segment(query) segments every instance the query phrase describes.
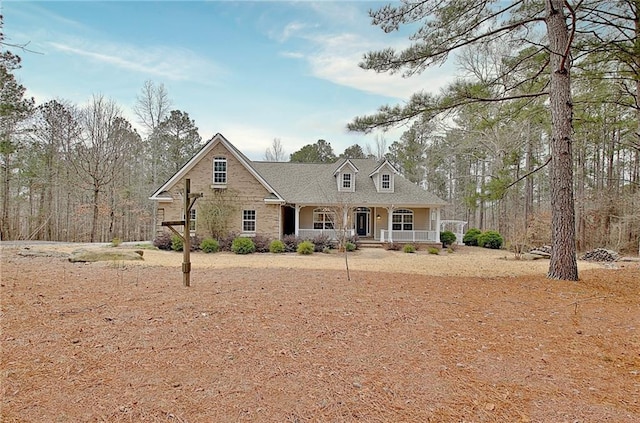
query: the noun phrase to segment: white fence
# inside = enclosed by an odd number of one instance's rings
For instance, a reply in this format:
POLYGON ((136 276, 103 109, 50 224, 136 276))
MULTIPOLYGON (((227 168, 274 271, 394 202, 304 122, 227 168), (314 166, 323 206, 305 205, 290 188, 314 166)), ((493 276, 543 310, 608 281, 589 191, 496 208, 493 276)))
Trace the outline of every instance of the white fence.
MULTIPOLYGON (((342 236, 342 231, 331 229, 302 229, 302 228, 298 230, 298 237, 302 239, 307 239, 311 240, 319 235, 324 235, 328 236, 332 240, 338 240, 342 236)), ((349 237, 353 236, 356 232, 352 229, 346 230, 346 236, 349 237)))
POLYGON ((436 242, 440 242, 439 237, 439 232, 435 231, 425 231, 421 230, 407 231, 389 231, 382 228, 380 239, 381 242, 436 242))

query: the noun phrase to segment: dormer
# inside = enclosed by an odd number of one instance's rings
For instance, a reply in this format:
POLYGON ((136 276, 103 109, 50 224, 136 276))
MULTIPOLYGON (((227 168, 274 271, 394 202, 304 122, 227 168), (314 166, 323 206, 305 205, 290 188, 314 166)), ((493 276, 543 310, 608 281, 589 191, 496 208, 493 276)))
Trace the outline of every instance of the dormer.
POLYGON ((395 175, 399 172, 386 159, 380 163, 369 176, 373 181, 376 188, 377 192, 382 193, 384 192, 393 193, 395 189, 394 184, 395 175))
POLYGON ((334 173, 334 177, 336 178, 337 188, 339 192, 355 192, 356 175, 358 171, 357 167, 348 159, 345 159, 337 168, 334 173))

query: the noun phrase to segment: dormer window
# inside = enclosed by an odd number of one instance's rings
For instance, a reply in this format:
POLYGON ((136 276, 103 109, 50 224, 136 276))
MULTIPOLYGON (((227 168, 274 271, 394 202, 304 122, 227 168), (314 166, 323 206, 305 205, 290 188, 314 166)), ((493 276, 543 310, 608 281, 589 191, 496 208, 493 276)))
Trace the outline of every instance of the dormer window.
POLYGON ((384 190, 390 190, 391 188, 391 175, 389 174, 382 174, 381 179, 382 177, 381 189, 384 190))
POLYGON ((213 185, 226 185, 227 181, 227 159, 224 157, 215 157, 213 165, 213 185))
POLYGON ((350 173, 346 173, 342 175, 342 188, 345 190, 351 190, 352 186, 352 174, 350 173))

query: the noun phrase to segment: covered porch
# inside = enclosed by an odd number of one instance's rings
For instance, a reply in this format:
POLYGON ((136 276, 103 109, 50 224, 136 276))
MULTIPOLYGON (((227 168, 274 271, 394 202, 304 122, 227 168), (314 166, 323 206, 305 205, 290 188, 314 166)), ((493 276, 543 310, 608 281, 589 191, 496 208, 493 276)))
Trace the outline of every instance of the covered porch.
POLYGON ((301 239, 312 239, 319 235, 324 235, 336 240, 342 237, 343 233, 348 237, 357 235, 361 239, 365 239, 371 242, 385 243, 392 242, 439 243, 440 223, 440 207, 391 206, 366 206, 348 207, 325 205, 292 205, 284 207, 283 228, 283 235, 294 234, 301 239))

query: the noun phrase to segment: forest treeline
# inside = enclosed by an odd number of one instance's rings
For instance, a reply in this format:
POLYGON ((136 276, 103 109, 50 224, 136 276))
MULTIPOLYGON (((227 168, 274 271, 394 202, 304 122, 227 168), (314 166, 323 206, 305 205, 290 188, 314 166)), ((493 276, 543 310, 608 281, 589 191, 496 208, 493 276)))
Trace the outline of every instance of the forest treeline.
MULTIPOLYGON (((2 240, 16 239, 109 242, 113 240, 149 240, 153 238, 154 206, 147 197, 185 163, 204 144, 195 122, 186 112, 175 109, 163 84, 148 80, 138 94, 134 110, 136 123, 125 119, 122 106, 106 96, 94 95, 82 106, 60 98, 40 104, 25 96, 26 90, 13 75, 20 65, 20 58, 3 43, 0 70, 2 104, 0 110, 0 175, 0 234, 2 240)), ((468 221, 467 228, 497 229, 509 244, 541 245, 551 242, 551 210, 549 173, 551 126, 547 98, 526 95, 544 88, 529 68, 518 66, 525 57, 544 61, 544 51, 521 50, 515 55, 492 45, 468 50, 457 58, 465 82, 451 87, 445 99, 460 103, 446 113, 418 115, 400 138, 388 141, 378 134, 369 146, 352 145, 337 157, 328 141, 320 139, 287 156, 278 138, 265 153, 264 160, 291 161, 328 161, 341 157, 389 159, 405 177, 451 203, 441 217, 468 221), (515 84, 512 100, 500 102, 462 102, 460 93, 477 98, 488 98, 515 84), (503 85, 484 83, 500 74, 503 85)), ((640 234, 640 167, 639 56, 615 55, 611 49, 596 49, 573 65, 573 160, 577 246, 582 251, 601 246, 627 252, 637 251, 640 234)), ((638 47, 637 31, 628 42, 638 47)), ((629 23, 639 25, 637 16, 629 18, 629 23)))

